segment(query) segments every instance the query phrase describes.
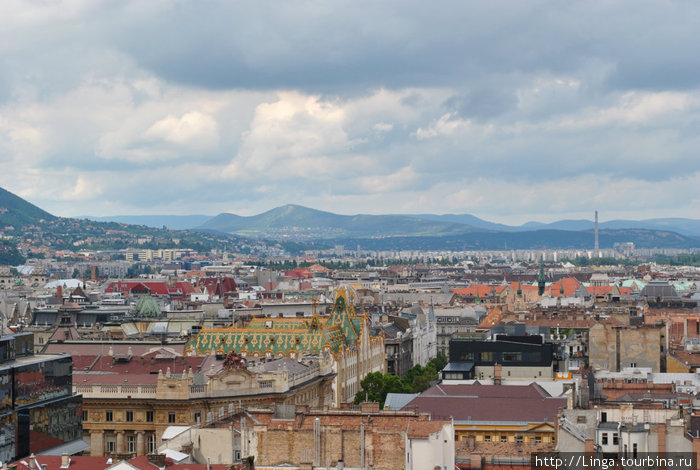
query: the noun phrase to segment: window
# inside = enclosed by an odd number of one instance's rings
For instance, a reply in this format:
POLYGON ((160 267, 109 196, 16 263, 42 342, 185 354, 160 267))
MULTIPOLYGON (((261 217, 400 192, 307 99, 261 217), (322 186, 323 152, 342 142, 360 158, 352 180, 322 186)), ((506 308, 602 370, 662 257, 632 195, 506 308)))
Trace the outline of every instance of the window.
POLYGON ((234 461, 240 461, 241 459, 241 454, 240 450, 235 450, 234 453, 234 461))
POLYGON ((200 424, 201 422, 201 413, 202 412, 198 411, 194 413, 194 420, 196 424, 200 424))
POLYGON ((82 413, 82 421, 87 421, 88 419, 88 412, 87 410, 83 410, 82 413))
POLYGON ((523 436, 516 436, 515 438, 515 442, 518 443, 523 443, 523 436))
POLYGON ((474 352, 462 352, 460 356, 460 360, 463 361, 473 361, 474 359, 474 352))
POLYGON ((507 442, 507 436, 505 435, 501 435, 500 439, 502 443, 503 442, 507 442))
POLYGON ((630 365, 630 367, 636 368, 637 367, 637 363, 635 362, 631 362, 630 365))
POLYGON ((638 456, 638 450, 637 443, 633 443, 632 457, 635 458, 639 457, 638 456))
POLYGON ((607 412, 602 412, 601 415, 601 422, 607 422, 607 412))
POLYGON ((535 436, 535 443, 541 443, 542 441, 542 437, 540 436, 535 436))
POLYGON ((154 420, 154 412, 152 411, 147 411, 146 414, 146 422, 153 422, 154 420))
POLYGON ((607 445, 608 443, 608 433, 602 433, 602 437, 601 442, 603 445, 607 445))
POLYGON ((491 437, 490 435, 486 435, 485 437, 484 435, 484 441, 487 442, 491 442, 491 437))
POLYGON ((503 361, 506 362, 510 362, 521 361, 522 359, 522 353, 520 352, 503 352, 503 361))
POLYGON ((113 413, 111 410, 107 410, 106 413, 105 417, 105 421, 110 422, 114 421, 113 420, 113 413))
POLYGON ((114 453, 116 449, 116 443, 113 436, 110 439, 109 437, 106 443, 107 445, 107 453, 114 453))
POLYGON ((148 453, 155 453, 156 449, 156 441, 155 434, 148 434, 147 439, 147 449, 148 453))
POLYGON ((583 416, 577 416, 577 422, 580 423, 586 423, 586 416, 581 415, 583 416))
POLYGON ((494 358, 494 353, 492 352, 483 352, 479 353, 479 358, 481 362, 493 362, 494 358))
POLYGON ((175 423, 176 421, 176 416, 175 412, 169 412, 168 415, 168 423, 175 423))
POLYGON ((126 422, 133 422, 133 411, 127 411, 126 414, 126 422))
POLYGON ((135 435, 131 434, 127 436, 127 452, 131 453, 135 453, 136 442, 135 435))

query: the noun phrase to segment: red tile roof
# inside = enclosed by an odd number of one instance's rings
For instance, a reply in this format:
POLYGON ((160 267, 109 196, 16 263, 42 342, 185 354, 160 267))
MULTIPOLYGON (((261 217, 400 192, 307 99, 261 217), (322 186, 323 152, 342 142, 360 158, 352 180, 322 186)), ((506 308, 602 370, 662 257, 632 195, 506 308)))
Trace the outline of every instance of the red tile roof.
MULTIPOLYGON (((207 464, 194 464, 190 463, 184 464, 176 464, 170 459, 166 459, 166 469, 179 470, 207 470, 207 464)), ((154 470, 156 467, 148 461, 147 456, 139 456, 128 460, 128 463, 142 470, 154 470)), ((209 467, 212 470, 228 470, 231 466, 223 464, 210 464, 209 467)))
MULTIPOLYGON (((585 288, 588 293, 594 295, 599 296, 603 296, 610 295, 613 291, 614 286, 586 286, 585 288)), ((632 289, 628 287, 617 287, 618 290, 621 296, 625 297, 631 295, 632 289)))
POLYGON ((534 423, 553 422, 559 409, 567 406, 567 399, 551 397, 540 387, 534 384, 526 385, 437 385, 431 388, 404 406, 402 410, 411 410, 416 409, 421 412, 430 412, 433 417, 443 419, 451 417, 459 421, 470 421, 523 422, 534 423))
POLYGON ((188 295, 195 292, 195 288, 194 287, 191 283, 183 281, 179 281, 175 283, 176 287, 184 294, 182 295, 188 295))
MULTIPOLYGON (((113 462, 107 457, 80 456, 71 456, 69 470, 103 470, 112 466, 118 462, 113 462)), ((207 470, 207 464, 194 464, 190 463, 176 464, 170 459, 166 459, 166 464, 165 468, 168 470, 207 470)), ((46 465, 48 470, 58 470, 61 468, 62 456, 42 456, 36 456, 36 461, 40 465, 46 465)), ((154 470, 159 468, 149 462, 147 456, 139 456, 126 461, 131 465, 142 470, 154 470)), ((16 462, 18 470, 27 470, 29 467, 29 456, 16 462)), ((226 470, 230 467, 224 464, 210 464, 209 468, 212 470, 226 470)))
POLYGON ((167 283, 162 281, 114 281, 105 288, 105 293, 123 293, 130 294, 133 290, 140 291, 146 289, 150 292, 151 295, 169 296, 169 289, 167 283))
MULTIPOLYGON (((112 462, 108 463, 108 457, 78 456, 70 456, 70 470, 102 470, 112 465, 112 462)), ((62 458, 61 456, 54 456, 43 455, 39 456, 36 456, 36 460, 40 466, 42 465, 46 465, 48 470, 59 470, 61 466, 62 458)), ((18 470, 27 470, 29 467, 29 458, 27 457, 16 462, 18 470)))
POLYGON ((319 264, 315 264, 313 265, 308 267, 308 270, 313 273, 329 273, 333 272, 329 269, 319 264))
POLYGON ((158 350, 162 348, 166 348, 174 350, 178 354, 182 355, 184 351, 185 342, 179 343, 168 343, 163 345, 159 342, 139 342, 115 341, 111 344, 102 342, 95 341, 93 342, 77 342, 49 343, 46 348, 45 354, 61 354, 65 353, 73 355, 90 355, 94 356, 101 355, 107 355, 111 346, 115 355, 124 355, 128 353, 130 347, 134 356, 141 356, 153 350, 158 350))
POLYGON ((29 433, 30 448, 30 452, 35 454, 43 451, 60 445, 66 442, 48 434, 42 433, 34 430, 30 430, 29 433))
POLYGON ((557 297, 562 296, 561 292, 563 283, 563 296, 568 297, 574 296, 575 291, 582 285, 577 279, 569 277, 570 278, 564 278, 547 287, 547 291, 549 291, 552 297, 557 297))
POLYGON ((443 426, 451 424, 451 421, 410 421, 409 424, 407 433, 409 438, 427 438, 431 434, 437 433, 441 430, 443 426))
POLYGON ((466 288, 454 289, 452 290, 455 294, 466 297, 478 297, 482 298, 490 296, 493 294, 497 295, 501 293, 508 286, 498 285, 500 286, 483 285, 475 284, 466 288))
POLYGON ((682 362, 691 367, 695 367, 700 366, 700 353, 697 353, 685 351, 671 351, 671 355, 675 357, 678 360, 682 362))
POLYGON ((520 283, 520 289, 523 291, 536 291, 540 288, 539 287, 535 285, 523 284, 516 281, 509 284, 509 286, 513 291, 517 292, 520 283))

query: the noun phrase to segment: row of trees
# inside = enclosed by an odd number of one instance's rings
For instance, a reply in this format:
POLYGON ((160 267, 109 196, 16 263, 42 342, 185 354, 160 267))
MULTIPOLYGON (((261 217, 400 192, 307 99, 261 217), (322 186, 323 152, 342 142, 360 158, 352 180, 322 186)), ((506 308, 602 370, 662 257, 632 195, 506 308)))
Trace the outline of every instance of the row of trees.
POLYGON ((444 354, 438 353, 437 357, 430 360, 425 367, 418 365, 413 366, 402 378, 388 373, 374 372, 370 373, 360 382, 361 388, 356 394, 353 403, 358 404, 367 401, 380 403, 380 408, 383 408, 388 393, 420 393, 428 389, 431 383, 439 379, 439 373, 446 365, 448 361, 444 354))

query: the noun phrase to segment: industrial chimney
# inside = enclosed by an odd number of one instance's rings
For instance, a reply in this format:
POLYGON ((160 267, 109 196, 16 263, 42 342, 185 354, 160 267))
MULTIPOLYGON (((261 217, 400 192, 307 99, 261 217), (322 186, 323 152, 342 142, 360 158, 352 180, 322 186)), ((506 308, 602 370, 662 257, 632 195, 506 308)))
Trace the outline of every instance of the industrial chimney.
POLYGON ((595 211, 595 216, 594 235, 595 239, 594 240, 594 248, 596 251, 599 250, 599 246, 598 219, 598 211, 595 211))

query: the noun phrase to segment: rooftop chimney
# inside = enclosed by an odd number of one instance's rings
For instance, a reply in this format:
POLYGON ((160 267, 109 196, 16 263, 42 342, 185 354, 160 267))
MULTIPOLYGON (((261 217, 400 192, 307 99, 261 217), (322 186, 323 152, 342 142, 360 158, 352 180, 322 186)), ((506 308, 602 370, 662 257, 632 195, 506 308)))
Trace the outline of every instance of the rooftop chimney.
POLYGON ((165 454, 156 454, 150 453, 152 454, 147 454, 147 458, 149 462, 158 467, 161 468, 165 467, 165 461, 166 457, 165 454))
POLYGON ((501 385, 502 381, 502 365, 500 364, 494 364, 494 385, 501 385))
POLYGON ((70 458, 68 454, 64 452, 61 456, 61 467, 59 468, 69 468, 70 464, 70 458))

